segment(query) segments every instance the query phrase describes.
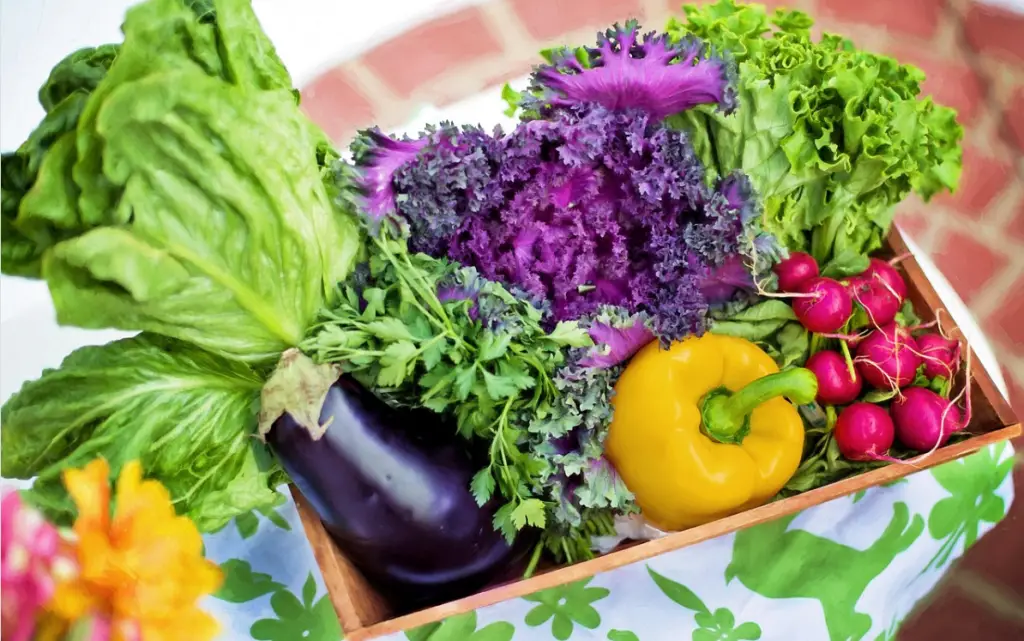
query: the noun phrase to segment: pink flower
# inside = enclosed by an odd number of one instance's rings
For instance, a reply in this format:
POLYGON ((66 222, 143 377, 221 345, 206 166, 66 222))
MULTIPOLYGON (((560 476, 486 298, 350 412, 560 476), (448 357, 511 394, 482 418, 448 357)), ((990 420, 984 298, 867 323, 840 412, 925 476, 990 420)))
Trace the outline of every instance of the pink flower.
POLYGON ((0 607, 0 636, 7 641, 29 641, 34 633, 37 617, 42 614, 42 607, 52 598, 57 578, 74 574, 76 566, 68 547, 55 527, 45 521, 41 513, 23 503, 18 493, 12 491, 3 496, 0 506, 0 586, 3 597, 0 607))

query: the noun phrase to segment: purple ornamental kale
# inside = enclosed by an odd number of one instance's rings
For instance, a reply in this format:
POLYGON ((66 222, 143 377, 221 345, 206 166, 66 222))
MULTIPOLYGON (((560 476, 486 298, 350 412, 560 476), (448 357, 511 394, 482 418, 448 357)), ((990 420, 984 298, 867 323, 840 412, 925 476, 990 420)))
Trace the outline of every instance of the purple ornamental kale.
POLYGON ((502 196, 494 179, 500 162, 500 128, 491 136, 478 127, 465 126, 460 128, 448 123, 443 123, 438 127, 429 126, 419 139, 393 140, 375 129, 364 132, 357 147, 356 162, 360 169, 359 187, 365 199, 365 213, 375 222, 397 213, 410 227, 409 249, 436 256, 443 255, 449 240, 459 226, 462 216, 493 208, 501 204, 502 196))
POLYGON ((586 350, 585 354, 579 357, 579 365, 584 368, 594 368, 601 369, 613 367, 626 362, 639 350, 654 339, 654 335, 648 325, 649 321, 645 313, 632 314, 620 307, 604 306, 595 315, 580 321, 586 325, 594 346, 586 350))
POLYGON ((502 208, 466 217, 449 250, 453 259, 477 266, 485 277, 515 284, 531 294, 551 300, 554 320, 579 318, 603 304, 623 305, 633 312, 649 301, 660 284, 653 269, 658 259, 649 241, 655 233, 677 238, 683 224, 706 197, 703 168, 682 133, 653 125, 643 111, 613 112, 599 106, 568 108, 546 119, 523 123, 505 139, 503 161, 498 178, 508 199, 502 208))
POLYGON ((717 103, 724 112, 731 112, 737 103, 734 87, 735 69, 731 62, 719 56, 697 37, 687 37, 673 43, 666 34, 647 33, 641 41, 638 22, 629 20, 623 28, 617 25, 598 36, 597 48, 583 48, 586 55, 582 64, 574 49, 562 48, 552 52, 552 64, 538 67, 523 107, 543 112, 549 107, 556 108, 594 102, 610 110, 642 109, 656 121, 702 104, 717 103))
POLYGON ((449 124, 425 132, 418 140, 393 140, 371 130, 356 155, 367 212, 372 221, 390 215, 410 227, 410 248, 477 268, 486 279, 502 282, 525 298, 549 302, 548 322, 585 317, 607 304, 649 317, 645 324, 665 342, 703 331, 708 307, 726 302, 752 282, 744 269, 757 264, 751 253, 772 243, 759 230, 759 216, 748 180, 737 174, 708 186, 703 167, 684 133, 664 126, 663 117, 702 103, 717 103, 725 111, 733 107, 732 68, 697 40, 670 41, 650 33, 640 42, 635 21, 599 36, 598 47, 586 50, 586 62, 581 64, 566 50, 555 54, 553 64, 536 69, 529 98, 531 115, 506 137, 497 129, 492 136, 477 128, 457 128, 449 124))
POLYGON ((509 198, 502 208, 466 217, 450 248, 451 258, 477 267, 486 278, 511 283, 552 302, 553 320, 575 319, 592 313, 603 305, 623 306, 629 313, 648 312, 657 334, 667 341, 703 331, 709 305, 725 301, 739 288, 751 286, 750 278, 736 273, 745 264, 735 259, 756 219, 749 185, 740 176, 729 176, 712 189, 706 184, 704 170, 683 132, 665 128, 640 110, 612 111, 596 105, 560 109, 546 119, 524 122, 504 140, 503 162, 497 177, 509 198))

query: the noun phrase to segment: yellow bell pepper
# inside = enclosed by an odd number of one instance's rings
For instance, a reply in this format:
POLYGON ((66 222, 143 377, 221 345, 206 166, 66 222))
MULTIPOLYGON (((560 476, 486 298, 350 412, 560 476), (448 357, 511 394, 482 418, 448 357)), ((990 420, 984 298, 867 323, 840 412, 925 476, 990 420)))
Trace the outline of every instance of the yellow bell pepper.
POLYGON ((695 526, 768 502, 795 473, 801 459, 805 432, 798 409, 783 397, 799 404, 811 403, 817 393, 817 380, 811 371, 797 367, 781 373, 773 359, 750 340, 707 334, 677 342, 667 350, 652 342, 632 359, 617 382, 613 399, 614 413, 605 447, 606 454, 634 494, 645 517, 661 529, 671 531, 695 526))

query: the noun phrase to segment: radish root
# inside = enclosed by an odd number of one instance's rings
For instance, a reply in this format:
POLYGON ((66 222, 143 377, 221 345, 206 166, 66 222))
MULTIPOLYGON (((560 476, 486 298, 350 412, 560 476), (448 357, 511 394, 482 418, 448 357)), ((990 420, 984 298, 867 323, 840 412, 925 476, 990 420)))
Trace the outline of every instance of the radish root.
POLYGON ((908 251, 893 258, 889 261, 889 265, 894 266, 898 265, 905 260, 913 257, 912 253, 908 251))
MULTIPOLYGON (((907 460, 901 462, 916 468, 919 463, 931 455, 940 447, 940 443, 943 439, 941 430, 945 430, 946 420, 949 412, 959 403, 961 398, 965 398, 964 411, 961 425, 955 427, 954 432, 965 428, 970 424, 972 413, 970 392, 971 386, 972 352, 968 347, 965 368, 965 385, 959 394, 953 399, 948 402, 941 415, 939 423, 940 427, 940 434, 929 451, 907 460)), ((959 331, 958 327, 954 330, 959 331)))

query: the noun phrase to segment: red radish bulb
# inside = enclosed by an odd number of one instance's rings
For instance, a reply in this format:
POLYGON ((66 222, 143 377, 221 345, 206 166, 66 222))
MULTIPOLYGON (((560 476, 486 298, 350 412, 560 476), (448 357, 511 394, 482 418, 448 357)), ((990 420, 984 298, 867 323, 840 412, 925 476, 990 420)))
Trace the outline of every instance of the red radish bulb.
POLYGON ((885 455, 893 444, 895 436, 894 424, 888 413, 880 406, 865 402, 858 402, 847 407, 839 415, 834 430, 834 437, 841 454, 848 460, 860 461, 875 460, 885 455))
POLYGON ((805 367, 814 373, 818 381, 818 387, 817 402, 825 405, 843 405, 854 401, 861 392, 863 385, 863 381, 859 372, 854 368, 852 377, 847 362, 840 353, 829 350, 823 350, 814 354, 807 360, 805 367))
POLYGON ((793 292, 805 282, 819 275, 819 266, 813 257, 803 252, 791 252, 789 257, 775 265, 774 270, 778 279, 779 290, 783 292, 793 292))
POLYGON ((961 347, 960 342, 954 339, 949 339, 935 333, 929 333, 915 337, 924 365, 924 374, 930 378, 941 376, 951 380, 955 373, 959 371, 961 359, 961 347))
POLYGON ((854 361, 861 374, 868 383, 877 389, 890 390, 907 386, 914 380, 918 367, 922 364, 917 343, 908 330, 892 322, 875 330, 857 344, 856 356, 854 361))
POLYGON ((898 298, 879 279, 868 279, 860 277, 850 282, 849 290, 853 298, 865 311, 872 326, 877 327, 888 324, 894 321, 902 305, 902 299, 898 298))
POLYGON ((919 451, 929 451, 946 443, 952 433, 965 427, 967 422, 955 403, 942 397, 930 389, 918 387, 912 387, 904 390, 891 404, 890 411, 899 441, 908 448, 919 451))
POLYGON ((872 281, 882 281, 899 298, 901 302, 906 299, 908 293, 908 289, 905 281, 896 267, 885 261, 877 258, 871 258, 869 262, 869 267, 857 277, 872 281))
POLYGON ((805 328, 814 333, 834 333, 844 325, 852 313, 852 301, 850 295, 843 285, 833 279, 822 277, 815 277, 802 284, 797 291, 809 296, 794 298, 793 309, 798 319, 805 328))

